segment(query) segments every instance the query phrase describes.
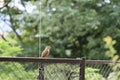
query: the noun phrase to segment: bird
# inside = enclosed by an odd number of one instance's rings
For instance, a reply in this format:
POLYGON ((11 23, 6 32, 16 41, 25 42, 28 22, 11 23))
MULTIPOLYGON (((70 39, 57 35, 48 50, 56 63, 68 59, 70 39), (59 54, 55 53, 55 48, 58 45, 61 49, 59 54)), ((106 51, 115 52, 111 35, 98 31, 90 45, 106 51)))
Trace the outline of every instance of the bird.
POLYGON ((50 52, 51 47, 50 46, 46 46, 41 55, 41 57, 45 58, 46 56, 47 58, 50 52))
MULTIPOLYGON (((44 80, 44 64, 42 63, 40 63, 39 68, 39 72, 38 79, 40 80, 44 80)), ((50 52, 51 47, 50 46, 46 46, 41 55, 42 59, 43 58, 49 57, 48 56, 50 52)))

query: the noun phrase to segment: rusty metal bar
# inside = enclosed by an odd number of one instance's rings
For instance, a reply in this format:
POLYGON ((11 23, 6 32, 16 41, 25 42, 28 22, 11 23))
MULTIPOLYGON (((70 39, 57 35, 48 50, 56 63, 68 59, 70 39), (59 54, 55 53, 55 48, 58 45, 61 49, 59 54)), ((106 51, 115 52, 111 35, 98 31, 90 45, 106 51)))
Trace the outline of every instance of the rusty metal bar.
POLYGON ((103 64, 116 63, 120 63, 119 61, 115 62, 114 62, 110 60, 86 60, 85 63, 88 64, 103 64))
MULTIPOLYGON (((0 57, 0 61, 5 61, 3 62, 7 61, 18 62, 39 62, 52 63, 81 63, 81 58, 47 58, 33 57, 0 57)), ((114 63, 116 62, 114 62, 110 60, 85 60, 85 63, 88 64, 103 64, 114 63)), ((120 63, 120 62, 117 61, 116 63, 119 63, 120 63)))
POLYGON ((82 58, 82 62, 80 64, 80 70, 79 73, 80 71, 79 76, 79 80, 85 80, 85 58, 82 58))
POLYGON ((16 62, 37 62, 50 63, 73 63, 71 64, 81 63, 81 58, 77 59, 67 58, 46 58, 32 57, 0 57, 0 61, 5 61, 3 62, 7 61, 11 62, 9 61, 16 62))

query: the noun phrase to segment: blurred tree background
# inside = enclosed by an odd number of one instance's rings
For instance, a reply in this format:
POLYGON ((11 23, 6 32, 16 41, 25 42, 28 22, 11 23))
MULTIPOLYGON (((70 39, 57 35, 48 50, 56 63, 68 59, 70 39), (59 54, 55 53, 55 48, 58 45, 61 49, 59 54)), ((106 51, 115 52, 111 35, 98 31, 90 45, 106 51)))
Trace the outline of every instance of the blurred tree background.
MULTIPOLYGON (((63 57, 72 58, 81 57, 85 57, 88 59, 110 59, 109 54, 105 54, 107 49, 105 47, 105 43, 103 39, 108 36, 116 40, 116 44, 114 46, 118 55, 120 55, 119 46, 120 48, 120 1, 116 0, 0 0, 0 28, 5 34, 4 36, 6 40, 3 41, 2 35, 0 40, 1 40, 3 44, 9 45, 15 48, 15 50, 18 50, 18 55, 17 53, 13 56, 18 56, 29 57, 27 56, 38 57, 39 55, 39 51, 43 50, 45 46, 49 45, 52 47, 51 50, 50 57, 63 57), (7 30, 4 30, 5 27, 8 27, 7 30)), ((5 56, 4 52, 0 51, 0 55, 5 56)), ((0 50, 1 48, 5 45, 0 45, 0 50)))

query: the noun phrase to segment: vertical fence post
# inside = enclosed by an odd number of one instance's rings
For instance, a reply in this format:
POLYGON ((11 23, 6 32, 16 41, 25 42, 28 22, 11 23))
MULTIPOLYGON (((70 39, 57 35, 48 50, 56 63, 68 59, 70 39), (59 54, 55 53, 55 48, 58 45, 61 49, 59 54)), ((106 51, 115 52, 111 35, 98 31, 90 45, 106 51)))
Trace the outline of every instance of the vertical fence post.
POLYGON ((82 58, 80 65, 80 70, 79 73, 80 71, 79 76, 79 80, 85 80, 85 58, 82 58))
POLYGON ((44 80, 44 64, 43 63, 39 63, 39 73, 38 80, 44 80))

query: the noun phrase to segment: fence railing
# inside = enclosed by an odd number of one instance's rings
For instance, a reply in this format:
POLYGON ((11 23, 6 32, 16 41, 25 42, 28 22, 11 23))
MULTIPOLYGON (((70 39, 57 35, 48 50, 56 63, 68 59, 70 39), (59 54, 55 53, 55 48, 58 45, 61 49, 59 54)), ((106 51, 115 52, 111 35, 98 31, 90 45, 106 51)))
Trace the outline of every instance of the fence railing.
MULTIPOLYGON (((86 60, 83 58, 72 59, 68 58, 47 58, 29 57, 0 57, 0 80, 110 80, 111 74, 113 72, 111 67, 110 64, 115 64, 112 61, 108 60, 86 60)), ((117 70, 120 71, 120 69, 117 70)), ((119 63, 118 61, 117 63, 119 63)))
MULTIPOLYGON (((116 78, 119 76, 115 75, 117 72, 120 72, 120 68, 118 67, 117 66, 117 71, 115 71, 113 70, 113 66, 115 66, 115 65, 120 63, 119 61, 114 62, 110 60, 86 60, 85 63, 86 63, 85 68, 85 72, 86 72, 85 76, 85 80, 115 80, 115 76, 116 78)), ((118 80, 117 78, 116 80, 118 80)))
POLYGON ((42 80, 85 80, 85 59, 83 58, 74 59, 60 58, 55 58, 53 59, 49 58, 43 59, 45 58, 32 57, 28 57, 24 58, 20 57, 0 57, 0 68, 1 74, 0 79, 3 80, 9 80, 14 79, 21 80, 25 79, 23 80, 37 80, 35 79, 42 80), (37 66, 38 65, 40 66, 37 66))

